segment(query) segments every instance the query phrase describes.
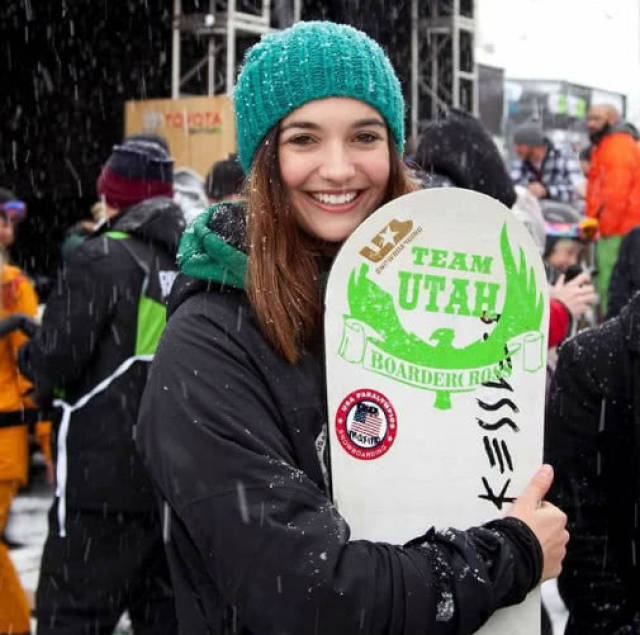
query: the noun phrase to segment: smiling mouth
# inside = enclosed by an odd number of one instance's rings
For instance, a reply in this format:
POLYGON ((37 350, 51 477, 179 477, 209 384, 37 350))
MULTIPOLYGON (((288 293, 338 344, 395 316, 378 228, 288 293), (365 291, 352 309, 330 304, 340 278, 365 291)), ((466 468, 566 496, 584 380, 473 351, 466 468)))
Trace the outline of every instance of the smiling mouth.
POLYGON ((327 206, 343 206, 352 203, 358 196, 361 192, 356 190, 344 192, 336 193, 316 192, 308 194, 315 200, 327 206))

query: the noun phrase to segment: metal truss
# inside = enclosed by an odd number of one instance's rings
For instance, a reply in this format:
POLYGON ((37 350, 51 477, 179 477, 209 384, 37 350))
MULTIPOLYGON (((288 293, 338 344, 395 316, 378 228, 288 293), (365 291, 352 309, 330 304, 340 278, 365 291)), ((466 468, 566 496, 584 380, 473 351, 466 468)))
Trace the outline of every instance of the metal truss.
POLYGON ((412 69, 411 92, 411 132, 416 136, 426 121, 436 119, 451 106, 478 115, 478 74, 474 51, 475 33, 474 0, 412 0, 411 15, 412 29, 411 63, 412 69))
POLYGON ((182 0, 174 0, 172 51, 172 73, 171 94, 172 98, 180 98, 182 85, 207 66, 207 95, 223 92, 230 94, 233 87, 237 63, 236 48, 238 37, 249 35, 259 36, 274 30, 273 24, 281 14, 289 13, 292 23, 300 20, 301 0, 291 0, 291 2, 276 2, 276 13, 274 17, 271 0, 260 0, 254 4, 255 11, 239 10, 237 0, 227 0, 223 2, 216 0, 209 0, 209 12, 196 11, 187 13, 183 12, 182 0), (182 66, 182 42, 184 37, 194 37, 206 43, 206 52, 196 63, 183 73, 182 66), (224 52, 225 61, 224 85, 218 86, 216 80, 216 59, 224 52))
MULTIPOLYGON (((410 132, 416 137, 426 121, 437 118, 451 106, 478 115, 478 74, 474 51, 475 29, 474 0, 411 0, 411 38, 409 55, 411 67, 410 82, 410 132)), ((207 95, 232 92, 238 60, 236 55, 238 39, 249 35, 258 36, 300 20, 303 0, 209 0, 209 11, 183 12, 183 0, 174 0, 172 76, 172 98, 179 98, 183 85, 206 67, 207 95), (194 37, 207 46, 202 57, 183 73, 181 66, 181 47, 183 38, 194 37), (224 74, 219 74, 216 82, 216 63, 224 59, 224 74)))

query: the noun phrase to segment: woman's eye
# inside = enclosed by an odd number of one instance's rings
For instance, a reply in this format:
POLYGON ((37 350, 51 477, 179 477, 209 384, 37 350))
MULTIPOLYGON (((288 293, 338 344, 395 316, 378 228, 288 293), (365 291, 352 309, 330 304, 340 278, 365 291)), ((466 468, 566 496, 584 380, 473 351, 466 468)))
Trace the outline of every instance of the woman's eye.
POLYGON ((356 135, 355 140, 360 143, 372 143, 380 139, 380 136, 374 133, 366 132, 361 132, 356 135))
POLYGON ((304 146, 309 145, 313 142, 313 138, 309 135, 303 134, 299 134, 301 135, 296 135, 290 138, 287 143, 295 145, 304 146))

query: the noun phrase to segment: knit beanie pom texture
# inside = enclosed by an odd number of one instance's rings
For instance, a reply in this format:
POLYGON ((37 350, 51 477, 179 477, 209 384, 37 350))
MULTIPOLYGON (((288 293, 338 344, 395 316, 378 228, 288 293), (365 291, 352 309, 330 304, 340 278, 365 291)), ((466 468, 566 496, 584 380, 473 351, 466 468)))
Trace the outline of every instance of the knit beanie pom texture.
POLYGON ((404 149, 404 102, 399 81, 389 60, 380 46, 365 34, 349 26, 328 22, 300 22, 283 31, 266 35, 248 51, 234 91, 239 156, 243 169, 248 172, 258 146, 270 129, 289 113, 310 101, 330 97, 348 97, 365 102, 377 110, 386 120, 400 154, 404 149))

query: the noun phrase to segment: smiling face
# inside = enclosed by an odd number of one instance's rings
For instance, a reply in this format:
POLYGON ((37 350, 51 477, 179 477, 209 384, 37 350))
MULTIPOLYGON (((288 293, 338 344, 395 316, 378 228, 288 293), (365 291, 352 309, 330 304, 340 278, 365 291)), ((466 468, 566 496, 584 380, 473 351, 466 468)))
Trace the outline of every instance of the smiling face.
POLYGON ((308 234, 329 242, 343 242, 365 218, 381 204, 386 193, 390 172, 389 135, 385 121, 375 109, 363 102, 348 98, 327 98, 309 102, 291 113, 281 121, 278 142, 278 159, 281 178, 298 222, 308 234))
POLYGON ((570 267, 578 264, 581 251, 581 245, 578 241, 569 239, 562 239, 557 242, 552 251, 547 258, 547 263, 551 266, 564 273, 570 267))

